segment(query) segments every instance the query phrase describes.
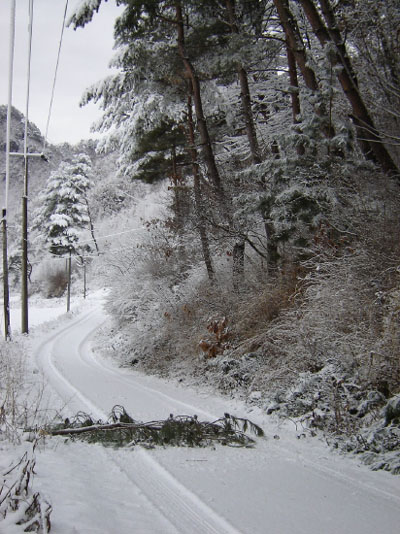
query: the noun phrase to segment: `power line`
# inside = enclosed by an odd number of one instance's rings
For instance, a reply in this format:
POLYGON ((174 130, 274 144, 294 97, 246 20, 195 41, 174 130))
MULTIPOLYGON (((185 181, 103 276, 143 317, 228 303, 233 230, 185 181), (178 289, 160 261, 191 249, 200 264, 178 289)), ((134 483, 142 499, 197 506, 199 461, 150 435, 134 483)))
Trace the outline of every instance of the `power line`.
POLYGON ((50 121, 52 110, 53 103, 54 99, 55 89, 58 71, 59 63, 64 32, 65 27, 66 17, 68 6, 68 0, 66 0, 65 8, 64 12, 63 21, 60 37, 57 58, 54 76, 51 96, 48 115, 44 139, 43 148, 44 153, 47 141, 47 140, 50 121))
POLYGON ((27 76, 27 84, 26 103, 25 118, 24 141, 24 153, 25 159, 27 156, 28 130, 29 114, 30 87, 31 71, 32 40, 33 16, 33 6, 34 0, 29 0, 29 22, 28 31, 29 35, 28 46, 27 76))
MULTIPOLYGON (((145 227, 140 227, 138 228, 131 228, 131 229, 116 233, 104 235, 102 236, 96 236, 96 240, 106 239, 107 238, 112 237, 116 237, 125 234, 135 232, 137 232, 145 229, 145 227)), ((75 245, 82 245, 90 243, 92 243, 93 239, 87 239, 89 240, 82 241, 78 241, 75 245)))
MULTIPOLYGON (((101 236, 96 236, 96 240, 105 239, 110 237, 114 237, 128 233, 135 232, 145 229, 144 227, 139 227, 141 228, 136 228, 112 234, 101 236)), ((92 239, 85 241, 80 241, 76 244, 78 245, 82 245, 87 244, 92 242, 92 239)))
MULTIPOLYGON (((10 173, 10 150, 11 128, 12 100, 13 77, 14 63, 15 37, 15 29, 16 7, 16 0, 12 0, 10 12, 10 24, 9 57, 8 90, 7 128, 6 133, 6 174, 4 208, 5 214, 8 208, 8 196, 10 173)), ((2 217, 6 217, 4 213, 2 217)))

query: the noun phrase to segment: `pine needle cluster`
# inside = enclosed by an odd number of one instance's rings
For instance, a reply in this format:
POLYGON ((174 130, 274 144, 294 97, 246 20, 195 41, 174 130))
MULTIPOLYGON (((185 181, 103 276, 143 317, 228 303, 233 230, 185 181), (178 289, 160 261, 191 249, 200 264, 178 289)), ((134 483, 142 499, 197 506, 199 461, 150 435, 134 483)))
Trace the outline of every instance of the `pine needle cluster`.
POLYGON ((142 422, 134 420, 121 405, 113 406, 109 419, 105 422, 100 420, 96 421, 89 415, 80 411, 72 420, 68 419, 61 423, 47 429, 48 434, 67 436, 73 439, 77 438, 92 443, 101 443, 108 446, 134 446, 139 444, 147 448, 152 448, 156 446, 168 446, 201 447, 209 446, 215 443, 231 446, 253 447, 256 441, 245 432, 249 431, 258 437, 262 437, 264 433, 260 427, 247 419, 236 417, 227 413, 222 417, 212 422, 199 420, 197 416, 181 415, 175 416, 171 414, 167 419, 147 422, 142 422))

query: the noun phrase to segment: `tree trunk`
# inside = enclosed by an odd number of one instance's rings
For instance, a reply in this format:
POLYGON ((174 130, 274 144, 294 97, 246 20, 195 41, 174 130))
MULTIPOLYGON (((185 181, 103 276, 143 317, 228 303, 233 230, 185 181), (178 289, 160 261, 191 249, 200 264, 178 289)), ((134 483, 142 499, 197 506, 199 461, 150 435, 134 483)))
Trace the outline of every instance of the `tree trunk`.
POLYGON ((225 205, 224 194, 218 169, 216 165, 214 154, 204 113, 202 103, 200 84, 199 80, 194 68, 189 59, 185 47, 184 26, 181 2, 176 0, 175 5, 176 18, 178 37, 177 36, 178 51, 184 65, 188 77, 191 81, 193 94, 193 99, 198 128, 201 140, 202 150, 210 181, 213 185, 217 196, 220 202, 225 205))
POLYGON ((272 267, 276 267, 280 256, 278 252, 278 248, 277 243, 275 237, 276 233, 271 221, 265 220, 264 225, 267 238, 267 266, 268 268, 272 267))
POLYGON ((233 248, 233 283, 234 290, 237 294, 243 286, 244 280, 244 265, 245 243, 244 239, 236 242, 233 248))
MULTIPOLYGON (((292 89, 291 92, 292 114, 293 118, 293 124, 300 124, 299 116, 301 113, 301 108, 299 94, 298 89, 299 91, 298 79, 297 74, 296 61, 292 50, 286 42, 286 49, 288 65, 290 84, 292 89)), ((305 151, 305 146, 300 142, 296 147, 298 155, 304 155, 305 151)))
POLYGON ((171 181, 172 180, 174 196, 174 203, 175 221, 177 228, 181 230, 183 227, 184 215, 183 211, 183 206, 181 200, 181 196, 179 188, 180 177, 178 173, 177 162, 176 148, 173 144, 171 151, 172 171, 171 181))
POLYGON ((250 149, 253 164, 257 164, 261 163, 262 159, 260 155, 260 151, 251 107, 251 100, 249 87, 247 73, 243 67, 238 67, 238 74, 241 91, 241 101, 243 114, 245 119, 246 131, 250 149))
POLYGON ((271 144, 271 151, 274 157, 274 159, 280 159, 280 152, 279 145, 276 139, 275 138, 271 144))
POLYGON ((189 79, 188 84, 189 89, 187 102, 188 118, 188 131, 189 149, 191 160, 194 184, 195 210, 198 220, 197 226, 199 231, 203 257, 206 266, 208 277, 212 282, 215 277, 206 229, 206 224, 204 214, 204 208, 202 199, 197 151, 195 147, 195 141, 193 120, 192 111, 192 87, 189 79))
MULTIPOLYGON (((302 74, 305 83, 308 89, 317 94, 320 92, 318 82, 314 70, 308 64, 306 51, 297 23, 289 7, 288 0, 273 0, 279 16, 282 27, 285 33, 287 45, 291 50, 302 74)), ((326 138, 332 138, 335 134, 334 130, 327 120, 327 113, 324 105, 320 100, 314 108, 315 112, 322 120, 321 130, 326 138)))
POLYGON ((97 241, 95 237, 93 221, 90 210, 88 201, 86 197, 87 196, 84 197, 87 209, 87 211, 89 219, 89 226, 92 239, 96 249, 97 255, 100 255, 100 253, 97 241))
POLYGON ((319 88, 315 73, 307 63, 307 58, 304 44, 301 37, 296 21, 291 12, 287 0, 273 0, 279 16, 281 24, 286 36, 287 44, 292 51, 302 74, 307 87, 314 92, 318 92, 319 88))
MULTIPOLYGON (((250 149, 253 164, 258 164, 262 161, 257 137, 251 105, 251 100, 247 72, 240 63, 237 68, 241 92, 241 97, 242 111, 244 116, 246 131, 250 149)), ((239 33, 239 31, 236 20, 234 1, 230 0, 226 0, 226 5, 229 25, 230 25, 232 33, 239 33)))
POLYGON ((312 0, 299 0, 314 32, 323 47, 328 43, 333 42, 336 47, 336 53, 331 55, 330 59, 333 66, 342 65, 341 69, 337 71, 337 77, 347 98, 351 105, 353 113, 352 118, 356 126, 361 148, 366 158, 371 159, 380 164, 384 171, 392 173, 398 173, 397 167, 385 147, 359 91, 357 79, 353 69, 348 55, 329 0, 320 0, 321 7, 327 26, 323 22, 315 5, 312 0))

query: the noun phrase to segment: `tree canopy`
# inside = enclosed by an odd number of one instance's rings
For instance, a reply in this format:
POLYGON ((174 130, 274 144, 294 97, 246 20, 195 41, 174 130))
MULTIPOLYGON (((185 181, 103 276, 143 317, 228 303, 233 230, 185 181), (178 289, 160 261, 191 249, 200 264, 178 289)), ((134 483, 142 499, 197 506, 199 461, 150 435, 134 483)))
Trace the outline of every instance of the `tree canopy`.
POLYGON ((84 154, 79 154, 70 162, 62 162, 56 171, 51 174, 42 195, 42 204, 35 216, 34 226, 39 228, 51 253, 62 256, 69 253, 77 253, 79 249, 79 230, 88 226, 90 221, 86 199, 87 192, 92 185, 91 174, 91 162, 89 157, 84 154))

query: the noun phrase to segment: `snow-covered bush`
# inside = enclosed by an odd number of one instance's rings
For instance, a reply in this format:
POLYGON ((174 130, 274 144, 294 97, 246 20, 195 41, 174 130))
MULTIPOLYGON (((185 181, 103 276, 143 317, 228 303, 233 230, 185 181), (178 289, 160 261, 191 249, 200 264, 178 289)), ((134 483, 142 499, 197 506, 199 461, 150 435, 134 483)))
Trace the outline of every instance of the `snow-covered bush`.
POLYGON ((56 258, 41 262, 33 271, 32 276, 32 282, 35 288, 43 294, 47 298, 59 297, 63 295, 66 289, 68 281, 68 276, 66 268, 65 259, 56 258))
POLYGON ((21 336, 15 336, 12 343, 1 340, 0 343, 0 440, 4 439, 16 444, 21 440, 22 430, 30 424, 34 424, 38 423, 40 403, 43 392, 43 386, 37 378, 32 379, 32 373, 27 364, 25 345, 25 339, 21 336))
POLYGON ((18 440, 19 438, 17 427, 22 421, 26 422, 26 404, 24 407, 24 400, 21 394, 26 384, 26 376, 27 374, 24 348, 22 343, 8 343, 2 340, 0 344, 1 359, 0 360, 0 437, 13 440, 18 440))
POLYGON ((36 532, 40 534, 46 534, 50 532, 51 528, 50 518, 52 507, 48 501, 42 498, 39 492, 35 492, 32 487, 32 481, 35 474, 35 456, 34 452, 37 442, 35 441, 24 454, 21 459, 17 462, 5 472, 0 480, 0 523, 2 530, 15 533, 24 532, 36 532))

